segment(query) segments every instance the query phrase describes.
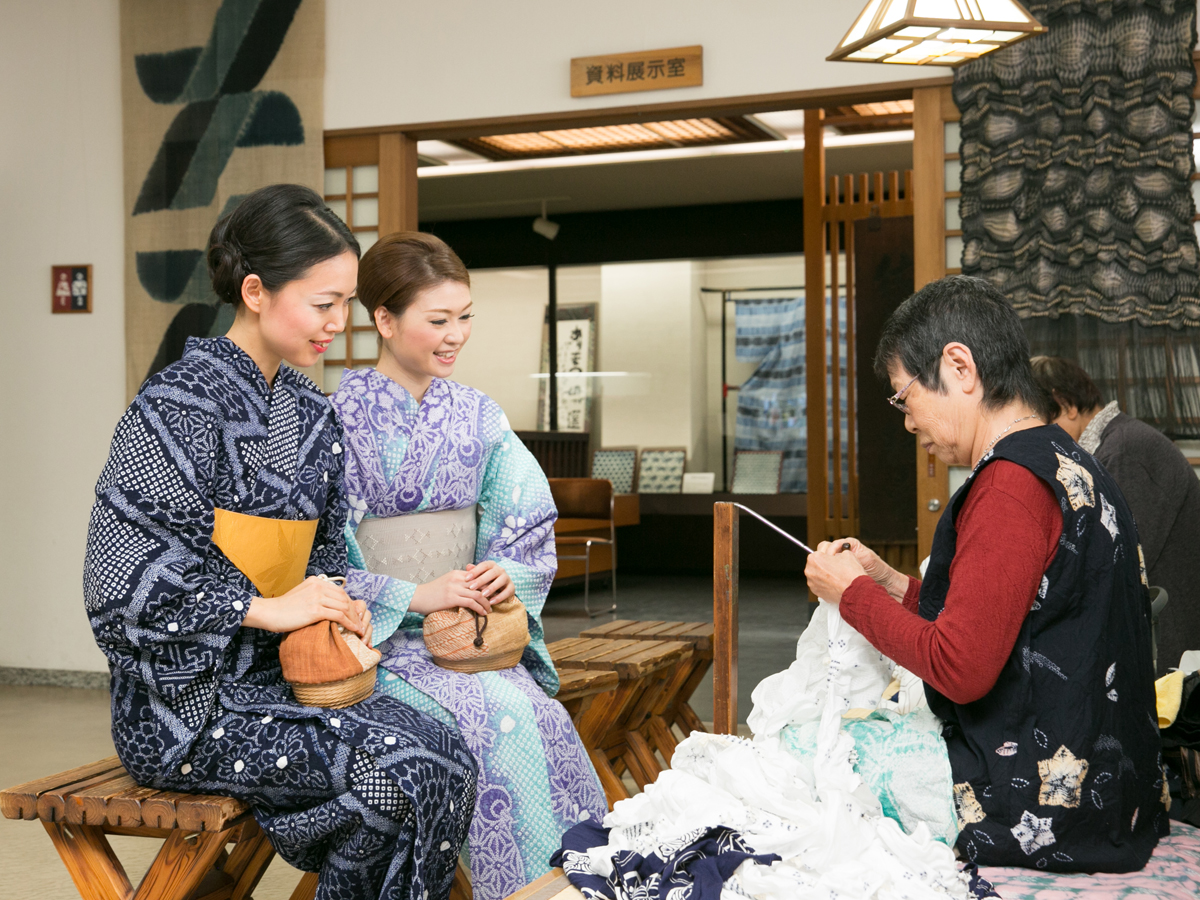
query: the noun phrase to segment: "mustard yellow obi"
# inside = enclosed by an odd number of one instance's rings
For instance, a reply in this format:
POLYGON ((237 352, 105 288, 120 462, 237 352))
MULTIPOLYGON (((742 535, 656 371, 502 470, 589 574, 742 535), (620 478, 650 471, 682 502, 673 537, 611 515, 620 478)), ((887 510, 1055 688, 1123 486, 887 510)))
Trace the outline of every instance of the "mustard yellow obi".
POLYGON ((218 508, 214 510, 213 542, 237 568, 249 579, 261 596, 271 598, 285 594, 304 581, 319 520, 287 520, 248 515, 218 508))
MULTIPOLYGON (((380 654, 331 621, 324 620, 286 634, 280 646, 280 661, 284 678, 288 680, 298 701, 309 706, 340 708, 354 704, 371 695, 380 654)), ((214 510, 213 543, 250 581, 262 597, 270 598, 282 596, 304 582, 318 524, 317 520, 287 520, 248 515, 218 508, 214 510)))

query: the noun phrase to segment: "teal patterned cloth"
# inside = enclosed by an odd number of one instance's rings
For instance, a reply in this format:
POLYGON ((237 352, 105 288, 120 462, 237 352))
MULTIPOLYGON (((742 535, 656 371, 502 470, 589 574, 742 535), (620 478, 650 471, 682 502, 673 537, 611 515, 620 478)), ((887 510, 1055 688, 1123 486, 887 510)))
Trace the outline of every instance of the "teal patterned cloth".
MULTIPOLYGON (((940 735, 940 723, 927 707, 903 714, 888 710, 875 710, 863 719, 843 719, 842 729, 854 739, 857 758, 853 768, 881 804, 883 814, 897 822, 909 835, 923 821, 935 839, 953 847, 958 831, 953 802, 953 783, 946 746, 940 735)), ((791 755, 809 766, 815 755, 819 720, 799 725, 786 726, 780 734, 782 745, 791 755)))

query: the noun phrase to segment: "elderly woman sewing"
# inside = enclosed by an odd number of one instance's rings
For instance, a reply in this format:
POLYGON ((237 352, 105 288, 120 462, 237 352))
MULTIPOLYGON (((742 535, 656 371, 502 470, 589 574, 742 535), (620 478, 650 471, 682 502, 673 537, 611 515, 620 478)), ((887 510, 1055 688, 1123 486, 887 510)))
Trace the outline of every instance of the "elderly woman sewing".
POLYGON ((1018 317, 997 290, 981 280, 955 275, 929 285, 901 304, 885 325, 874 366, 897 392, 890 399, 923 449, 951 465, 971 466, 971 473, 939 521, 924 581, 903 576, 853 538, 822 544, 806 563, 808 584, 879 650, 923 679, 930 708, 943 720, 960 826, 958 850, 979 864, 1034 867, 1054 871, 1124 872, 1141 869, 1168 828, 1155 708, 1148 599, 1136 528, 1122 495, 1108 473, 1061 429, 1040 421, 1028 347, 1018 317))

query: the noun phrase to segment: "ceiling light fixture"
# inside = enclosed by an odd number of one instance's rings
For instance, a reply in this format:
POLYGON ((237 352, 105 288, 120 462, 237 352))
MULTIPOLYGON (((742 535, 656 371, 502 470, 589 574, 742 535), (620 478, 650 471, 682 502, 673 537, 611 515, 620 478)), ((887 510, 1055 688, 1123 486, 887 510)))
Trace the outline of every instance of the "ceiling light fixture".
POLYGON ((542 199, 542 209, 541 216, 535 219, 532 224, 533 230, 540 235, 550 241, 555 240, 560 230, 561 225, 552 221, 547 218, 546 209, 546 201, 542 199))
POLYGON ((870 0, 828 60, 879 62, 899 64, 956 66, 987 53, 1047 30, 1016 0, 870 0))

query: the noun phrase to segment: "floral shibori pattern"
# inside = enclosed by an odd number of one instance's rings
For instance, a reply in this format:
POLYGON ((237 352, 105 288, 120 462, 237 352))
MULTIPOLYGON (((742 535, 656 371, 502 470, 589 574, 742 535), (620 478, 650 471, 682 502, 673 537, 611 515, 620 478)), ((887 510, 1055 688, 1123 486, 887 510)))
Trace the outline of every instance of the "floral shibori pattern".
MULTIPOLYGON (((548 871, 548 861, 565 831, 579 821, 601 821, 608 807, 591 764, 563 706, 549 697, 558 689, 558 679, 546 649, 540 615, 557 567, 553 536, 556 512, 545 476, 511 429, 499 406, 479 391, 435 378, 420 404, 406 390, 374 369, 345 372, 333 402, 345 427, 348 447, 346 484, 352 514, 346 529, 350 564, 349 591, 372 604, 375 641, 382 653, 379 689, 457 730, 477 762, 479 786, 468 838, 473 894, 476 900, 501 900, 548 871), (473 561, 496 560, 508 573, 529 615, 530 644, 518 666, 501 672, 458 673, 436 667, 423 640, 421 616, 408 611, 420 577, 400 572, 402 579, 368 571, 354 533, 364 520, 475 508, 479 510, 473 561)), ((398 548, 374 547, 376 555, 395 556, 398 548)))
POLYGON ((342 712, 310 708, 296 702, 279 669, 280 635, 241 626, 255 593, 250 581, 211 543, 215 507, 266 518, 319 521, 307 569, 308 575, 345 573, 342 430, 324 396, 309 379, 283 366, 269 387, 254 361, 227 338, 188 341, 185 357, 148 380, 118 425, 92 513, 84 578, 85 601, 95 636, 112 670, 112 731, 118 756, 136 782, 161 789, 232 796, 248 802, 276 850, 293 866, 321 873, 318 900, 355 897, 418 900, 448 892, 475 788, 474 761, 457 735, 436 720, 379 694, 342 712))
POLYGON ((933 622, 945 606, 957 539, 954 520, 987 465, 1018 465, 1037 476, 1054 494, 1063 518, 1058 550, 1044 572, 1009 659, 986 698, 973 704, 956 704, 926 685, 930 708, 947 723, 944 735, 955 781, 956 805, 964 827, 956 845, 965 859, 979 865, 1025 866, 1050 871, 1135 871, 1143 865, 1169 827, 1164 809, 1150 639, 1135 522, 1116 484, 1105 470, 1057 426, 1049 425, 1004 436, 967 480, 938 524, 929 565, 922 584, 919 613, 933 622))
POLYGON ((1082 466, 1060 453, 1056 453, 1059 464, 1056 478, 1065 488, 1068 500, 1073 510, 1077 511, 1085 506, 1090 507, 1095 505, 1093 480, 1091 474, 1082 466))
POLYGON ((985 818, 985 814, 975 795, 972 785, 966 782, 953 785, 955 811, 959 825, 960 832, 966 825, 980 822, 985 818))
POLYGON ((1060 747, 1052 757, 1038 762, 1038 769, 1041 780, 1041 786, 1038 799, 1039 805, 1050 806, 1079 807, 1083 783, 1088 771, 1088 760, 1076 758, 1065 745, 1060 747))
POLYGON ((1019 843, 1022 851, 1027 855, 1033 854, 1037 849, 1050 846, 1056 842, 1051 826, 1052 818, 1040 818, 1028 811, 1024 811, 1018 824, 1010 830, 1019 843))

